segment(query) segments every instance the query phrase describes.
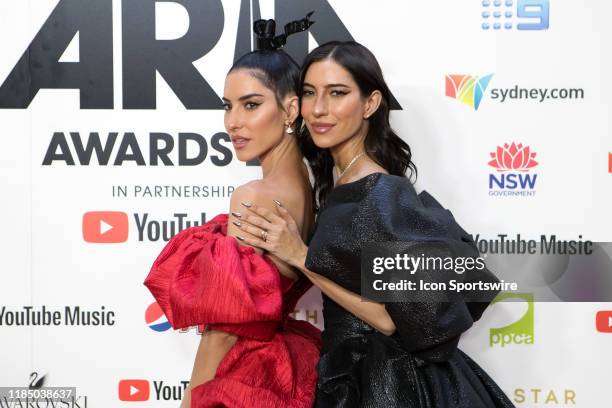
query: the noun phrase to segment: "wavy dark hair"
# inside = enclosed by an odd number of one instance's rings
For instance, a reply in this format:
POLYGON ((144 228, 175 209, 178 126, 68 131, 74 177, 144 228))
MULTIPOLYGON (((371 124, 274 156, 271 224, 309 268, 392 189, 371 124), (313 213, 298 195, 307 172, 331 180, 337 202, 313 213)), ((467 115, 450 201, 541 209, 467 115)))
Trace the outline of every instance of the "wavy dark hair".
MULTIPOLYGON (((376 89, 382 93, 381 103, 376 112, 368 118, 369 124, 368 132, 365 139, 365 148, 366 154, 391 174, 405 177, 408 170, 416 177, 417 171, 416 167, 411 160, 412 156, 410 147, 392 129, 389 121, 391 93, 384 79, 382 71, 375 57, 365 46, 353 41, 332 41, 319 46, 307 55, 302 66, 298 91, 298 95, 302 96, 304 79, 309 68, 312 64, 326 59, 330 59, 342 66, 350 73, 359 88, 361 95, 368 96, 376 89)), ((329 149, 321 149, 314 144, 307 128, 304 125, 298 133, 298 143, 312 170, 314 177, 314 189, 315 201, 319 208, 324 204, 327 196, 333 187, 333 172, 334 162, 329 149)))

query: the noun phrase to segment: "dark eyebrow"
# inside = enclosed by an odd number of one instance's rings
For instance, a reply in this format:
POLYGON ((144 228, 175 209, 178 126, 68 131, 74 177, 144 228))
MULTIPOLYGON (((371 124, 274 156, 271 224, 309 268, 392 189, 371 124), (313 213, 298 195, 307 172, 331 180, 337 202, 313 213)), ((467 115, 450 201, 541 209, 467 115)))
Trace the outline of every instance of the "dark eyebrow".
POLYGON ((240 99, 237 100, 242 101, 248 99, 252 97, 263 97, 264 95, 256 93, 252 93, 250 94, 244 95, 238 98, 240 99))
MULTIPOLYGON (((325 85, 325 88, 340 87, 350 88, 349 86, 341 83, 331 83, 333 84, 329 84, 325 85)), ((308 86, 310 87, 315 88, 313 85, 306 82, 302 85, 305 87, 308 86)))
MULTIPOLYGON (((238 98, 239 101, 242 101, 248 99, 252 97, 263 97, 264 95, 256 93, 252 93, 250 94, 244 95, 238 98)), ((230 102, 227 98, 223 97, 222 96, 222 100, 226 102, 230 102)))

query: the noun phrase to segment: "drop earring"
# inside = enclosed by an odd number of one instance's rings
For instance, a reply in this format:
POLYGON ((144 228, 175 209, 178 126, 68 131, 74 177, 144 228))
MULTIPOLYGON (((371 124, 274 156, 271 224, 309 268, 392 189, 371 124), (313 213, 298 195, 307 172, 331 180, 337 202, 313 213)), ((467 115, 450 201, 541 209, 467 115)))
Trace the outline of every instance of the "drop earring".
POLYGON ((288 134, 293 134, 294 131, 291 125, 291 123, 288 123, 287 126, 287 128, 285 132, 288 134))

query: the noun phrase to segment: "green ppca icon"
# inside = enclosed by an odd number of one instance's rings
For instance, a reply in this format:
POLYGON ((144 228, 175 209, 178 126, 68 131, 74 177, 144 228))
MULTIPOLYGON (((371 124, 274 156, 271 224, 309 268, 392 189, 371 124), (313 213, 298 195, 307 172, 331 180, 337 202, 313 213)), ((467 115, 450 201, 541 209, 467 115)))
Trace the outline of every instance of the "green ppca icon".
POLYGON ((501 293, 493 300, 492 304, 498 302, 508 299, 515 301, 519 299, 523 301, 527 304, 527 310, 518 320, 504 327, 490 329, 490 347, 499 346, 504 347, 509 344, 526 345, 534 344, 534 303, 533 294, 501 293))

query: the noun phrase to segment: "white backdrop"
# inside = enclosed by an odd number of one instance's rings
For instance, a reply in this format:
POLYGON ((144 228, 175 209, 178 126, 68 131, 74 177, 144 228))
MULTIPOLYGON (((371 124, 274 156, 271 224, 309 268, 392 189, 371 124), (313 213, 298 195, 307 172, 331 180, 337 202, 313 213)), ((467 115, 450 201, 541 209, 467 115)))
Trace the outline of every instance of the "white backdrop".
MULTIPOLYGON (((187 220, 198 221, 228 210, 230 189, 260 176, 260 168, 236 161, 230 143, 213 135, 223 132, 222 110, 187 109, 158 73, 156 109, 124 109, 122 98, 122 1, 112 0, 114 107, 110 109, 81 109, 78 89, 41 89, 26 108, 0 107, 0 140, 1 202, 0 322, 0 386, 28 386, 32 377, 45 375, 45 386, 76 387, 80 407, 119 407, 131 404, 119 399, 119 382, 128 379, 147 380, 151 393, 143 404, 152 407, 179 406, 181 382, 189 379, 198 341, 196 331, 176 332, 169 328, 142 282, 165 241, 154 236, 157 228, 185 213, 187 220), (169 157, 177 164, 179 132, 202 135, 208 146, 207 158, 198 166, 152 165, 149 159, 149 136, 158 132, 167 133, 176 143, 169 157), (103 144, 112 132, 118 133, 108 166, 100 164, 94 155, 88 165, 79 162, 71 132, 86 145, 90 132, 98 132, 103 144), (61 313, 59 325, 16 324, 9 319, 27 306, 61 313), (113 166, 121 142, 132 132, 144 157, 144 166, 129 160, 113 166), (104 325, 66 325, 65 307, 107 315, 104 325), (43 164, 56 132, 75 158, 74 166, 61 159, 43 164), (201 197, 145 193, 157 185, 209 191, 201 197), (107 235, 83 227, 84 216, 109 223, 107 235), (88 215, 91 211, 115 211, 127 214, 127 221, 88 215), (91 243, 110 235, 117 243, 91 243), (223 166, 216 165, 212 156, 232 161, 223 166), (139 236, 139 225, 146 215, 145 234, 139 236), (125 196, 116 193, 125 187, 125 196)), ((612 3, 603 0, 573 1, 568 0, 532 1, 525 13, 541 14, 543 18, 522 16, 523 2, 450 1, 328 1, 353 38, 371 49, 380 62, 389 86, 402 108, 392 113, 393 128, 410 144, 419 173, 417 190, 426 189, 442 202, 468 231, 489 239, 501 234, 535 239, 556 234, 558 239, 612 241, 612 164, 611 101, 612 86, 611 27, 612 3), (446 75, 467 75, 480 78, 492 74, 478 109, 447 95, 446 75), (531 147, 537 166, 500 172, 488 165, 498 146, 514 143, 531 147), (533 188, 489 187, 490 177, 502 174, 537 175, 533 188), (575 93, 564 98, 513 98, 504 93, 516 88, 575 93), (499 20, 512 22, 512 27, 495 30, 492 25, 499 20), (532 29, 519 29, 517 23, 532 24, 532 29)), ((540 303, 499 303, 491 306, 480 321, 462 337, 461 348, 485 368, 519 407, 568 406, 600 408, 611 405, 607 385, 612 379, 609 361, 612 334, 596 330, 596 312, 612 310, 612 303, 540 303), (505 328, 510 344, 490 344, 491 329, 505 328)), ((5 81, 59 0, 0 0, 0 85, 5 81)), ((193 64, 218 95, 222 95, 224 77, 233 60, 240 1, 223 0, 223 33, 213 49, 193 64)), ((179 2, 159 1, 155 10, 155 39, 177 39, 189 30, 190 16, 179 2)), ((297 307, 296 315, 323 328, 319 293, 312 289, 297 307)), ((60 62, 79 62, 81 53, 78 34, 63 53, 60 62)), ((261 17, 274 18, 274 1, 261 1, 261 17)), ((187 150, 193 157, 195 144, 189 141, 187 150)), ((318 44, 309 36, 309 50, 318 44)))

